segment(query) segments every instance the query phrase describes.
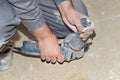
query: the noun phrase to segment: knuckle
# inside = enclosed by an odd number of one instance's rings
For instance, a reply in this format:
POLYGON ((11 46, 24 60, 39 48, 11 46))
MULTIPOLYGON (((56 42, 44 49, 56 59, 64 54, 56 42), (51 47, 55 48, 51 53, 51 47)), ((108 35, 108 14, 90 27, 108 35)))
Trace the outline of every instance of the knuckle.
POLYGON ((89 31, 89 34, 93 34, 93 31, 89 31))

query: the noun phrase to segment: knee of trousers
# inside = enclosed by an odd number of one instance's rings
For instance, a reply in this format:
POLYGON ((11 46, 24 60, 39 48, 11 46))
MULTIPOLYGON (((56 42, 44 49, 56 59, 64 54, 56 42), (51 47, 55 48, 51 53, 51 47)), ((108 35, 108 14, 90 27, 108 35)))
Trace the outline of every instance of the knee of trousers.
POLYGON ((0 54, 5 50, 7 43, 8 42, 1 42, 0 40, 0 54))

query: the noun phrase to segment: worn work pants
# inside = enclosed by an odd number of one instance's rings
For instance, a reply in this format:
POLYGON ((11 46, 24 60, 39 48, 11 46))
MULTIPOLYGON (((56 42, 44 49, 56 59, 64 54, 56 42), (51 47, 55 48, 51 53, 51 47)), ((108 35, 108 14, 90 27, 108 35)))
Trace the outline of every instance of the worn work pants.
MULTIPOLYGON (((4 45, 10 41, 12 36, 15 34, 16 29, 16 25, 20 25, 19 24, 21 21, 17 16, 14 11, 10 4, 6 1, 8 0, 4 0, 0 1, 0 53, 3 47, 3 45, 4 45), (4 19, 3 17, 4 15, 4 19)), ((53 1, 54 0, 38 0, 38 4, 39 4, 41 11, 42 9, 42 14, 46 21, 50 27, 51 31, 59 38, 63 38, 72 32, 73 31, 69 29, 64 23, 65 22, 63 22, 57 7, 53 1)), ((80 12, 86 15, 88 15, 88 14, 87 10, 85 6, 81 0, 72 0, 73 5, 75 8, 76 9, 80 12)))
MULTIPOLYGON (((60 14, 57 7, 56 6, 53 1, 49 0, 39 0, 40 9, 43 11, 43 15, 47 23, 49 24, 50 28, 55 35, 60 38, 63 38, 72 32, 63 22, 61 18, 60 14)), ((88 14, 87 10, 85 6, 81 0, 72 0, 73 2, 74 7, 80 12, 86 15, 88 15, 88 14)))

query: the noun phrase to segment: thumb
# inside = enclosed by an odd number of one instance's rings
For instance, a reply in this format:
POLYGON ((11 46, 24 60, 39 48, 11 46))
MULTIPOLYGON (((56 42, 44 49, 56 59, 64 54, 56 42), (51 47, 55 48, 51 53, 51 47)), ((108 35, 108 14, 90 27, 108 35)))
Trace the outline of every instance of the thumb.
POLYGON ((77 29, 76 26, 71 25, 68 20, 64 17, 63 16, 63 20, 68 27, 76 33, 77 33, 77 29))

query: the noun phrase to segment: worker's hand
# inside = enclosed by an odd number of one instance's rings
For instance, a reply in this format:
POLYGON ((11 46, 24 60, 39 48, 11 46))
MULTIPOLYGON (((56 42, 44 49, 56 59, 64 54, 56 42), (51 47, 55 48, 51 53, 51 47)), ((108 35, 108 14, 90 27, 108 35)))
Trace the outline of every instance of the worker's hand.
POLYGON ((37 39, 38 41, 39 48, 40 52, 41 56, 40 54, 42 60, 47 60, 45 61, 54 63, 57 61, 61 63, 63 62, 63 59, 61 51, 59 46, 57 40, 56 36, 51 32, 47 25, 42 26, 40 29, 39 29, 33 32, 33 33, 37 39))
POLYGON ((79 30, 80 36, 83 40, 86 40, 91 34, 92 36, 95 27, 91 29, 87 30, 83 30, 85 29, 85 26, 84 28, 80 22, 80 19, 83 18, 88 18, 88 17, 74 9, 72 6, 70 1, 66 1, 62 2, 59 6, 60 11, 62 15, 63 20, 68 26, 69 27, 75 29, 77 28, 78 32, 79 30))
POLYGON ((69 26, 67 27, 74 27, 75 26, 80 34, 80 37, 84 40, 86 40, 89 36, 93 34, 93 32, 94 28, 92 28, 88 30, 84 31, 85 27, 81 25, 83 24, 80 23, 80 19, 83 18, 88 18, 88 17, 80 13, 74 9, 69 9, 69 10, 63 18, 64 22, 69 26))
POLYGON ((39 47, 41 54, 41 59, 43 60, 47 60, 45 61, 50 62, 50 60, 53 64, 54 63, 57 61, 61 63, 63 62, 62 55, 60 48, 57 42, 57 38, 53 35, 49 35, 48 33, 49 36, 45 38, 41 39, 40 39, 38 43, 39 43, 39 47))

